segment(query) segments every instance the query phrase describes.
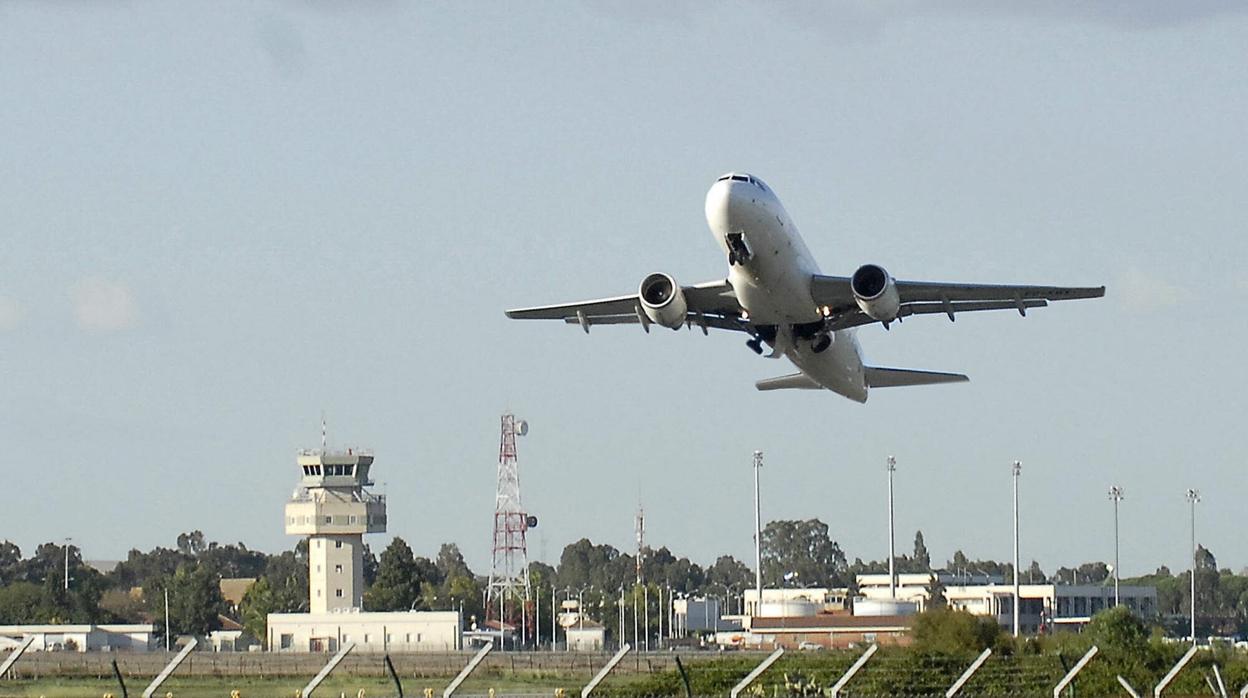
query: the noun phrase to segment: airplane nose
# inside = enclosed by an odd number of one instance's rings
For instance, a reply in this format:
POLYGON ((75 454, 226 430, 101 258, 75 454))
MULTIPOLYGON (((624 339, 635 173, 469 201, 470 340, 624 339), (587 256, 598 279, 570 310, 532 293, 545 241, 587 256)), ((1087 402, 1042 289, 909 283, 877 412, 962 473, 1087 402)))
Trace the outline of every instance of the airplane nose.
POLYGON ((715 182, 708 192, 705 204, 705 213, 708 223, 713 229, 722 230, 730 230, 742 228, 749 201, 743 190, 744 185, 739 182, 728 180, 723 180, 715 182))

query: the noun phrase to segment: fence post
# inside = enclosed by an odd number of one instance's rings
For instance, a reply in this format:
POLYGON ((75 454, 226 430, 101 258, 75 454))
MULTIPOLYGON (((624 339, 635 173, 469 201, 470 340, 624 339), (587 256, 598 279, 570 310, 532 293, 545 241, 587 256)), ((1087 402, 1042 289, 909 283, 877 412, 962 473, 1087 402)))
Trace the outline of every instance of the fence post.
POLYGON ((1129 683, 1125 678, 1118 674, 1117 679, 1118 681, 1124 688, 1132 698, 1140 698, 1139 694, 1129 683))
POLYGON ((128 698, 128 691, 120 670, 116 659, 114 658, 111 662, 111 666, 114 675, 120 686, 121 690, 122 698, 128 698))
POLYGON ((877 644, 872 644, 839 679, 832 687, 830 691, 830 698, 839 698, 840 692, 847 684, 879 649, 877 644))
POLYGON ((397 692, 397 698, 404 698, 403 688, 399 676, 395 670, 389 654, 384 654, 384 665, 387 672, 395 685, 397 692))
POLYGON ((340 649, 325 665, 318 673, 304 688, 301 693, 302 698, 309 698, 316 689, 323 681, 336 667, 355 646, 355 643, 350 642, 340 648, 340 649))
POLYGON ((627 642, 620 649, 596 675, 591 680, 581 691, 581 698, 588 698, 589 695, 608 674, 625 656, 632 648, 627 642))
POLYGON ((446 688, 443 693, 443 698, 449 698, 469 676, 484 659, 487 654, 493 649, 494 644, 491 642, 482 647, 477 653, 459 673, 446 688))
POLYGON ((1217 681, 1217 685, 1221 698, 1228 698, 1226 686, 1219 669, 1218 665, 1214 664, 1212 668, 1217 681))
POLYGON ((686 698, 693 698, 689 677, 678 655, 675 658, 675 663, 684 686, 686 698))
POLYGON ((945 693, 945 698, 953 698, 988 658, 992 653, 991 648, 986 648, 945 693))
POLYGON ((20 658, 25 651, 33 644, 35 638, 33 635, 25 638, 23 642, 11 651, 9 655, 0 666, 0 677, 4 676, 20 658))
POLYGON ((773 653, 766 658, 747 675, 744 679, 734 686, 730 694, 731 698, 738 698, 739 694, 763 673, 767 669, 784 654, 784 647, 779 647, 773 653))
POLYGON ((1193 657, 1198 650, 1197 646, 1193 645, 1156 686, 1153 693, 1154 698, 1159 698, 1164 690, 1193 657))
POLYGON ((1053 690, 1053 698, 1060 698, 1060 694, 1074 679, 1077 675, 1086 665, 1099 651, 1098 647, 1094 645, 1090 649, 1062 679, 1053 690))
POLYGON ((192 638, 188 644, 175 656, 153 680, 146 689, 142 695, 143 698, 151 698, 154 693, 163 683, 191 653, 198 644, 197 639, 192 638))

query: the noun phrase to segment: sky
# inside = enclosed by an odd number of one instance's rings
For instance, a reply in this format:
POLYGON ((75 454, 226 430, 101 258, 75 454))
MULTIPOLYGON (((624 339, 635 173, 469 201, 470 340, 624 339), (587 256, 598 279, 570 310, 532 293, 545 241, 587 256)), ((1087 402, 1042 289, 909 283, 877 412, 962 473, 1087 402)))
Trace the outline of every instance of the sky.
POLYGON ((317 446, 324 413, 331 447, 373 447, 377 489, 389 497, 389 532, 366 539, 378 550, 397 534, 426 556, 455 541, 476 571, 488 572, 500 414, 511 409, 531 425, 518 444, 524 504, 541 522, 529 535, 529 558, 550 561, 579 537, 632 549, 636 509, 644 506, 647 541, 705 564, 725 552, 752 563, 752 451, 763 450, 763 520, 821 518, 852 560, 887 555, 885 457, 895 454, 898 549, 907 553, 919 528, 934 559, 1011 557, 1011 461, 1020 460, 1021 556, 1048 569, 1113 556, 1111 484, 1122 486, 1122 574, 1188 566, 1188 487, 1201 489, 1196 534, 1226 568, 1248 567, 1241 501, 1248 486, 1243 438, 1248 245, 1242 207, 1248 187, 1248 15, 1234 2, 1075 3, 895 2, 493 4, 299 1, 0 3, 0 444, 0 535, 24 548, 71 537, 89 559, 117 559, 191 531, 273 552, 295 545, 282 531, 282 509, 297 480, 296 449, 317 446), (506 320, 504 308, 631 293, 648 272, 667 271, 685 284, 724 278, 726 265, 703 220, 703 197, 716 176, 733 169, 761 175, 778 194, 828 275, 878 262, 899 279, 1108 286, 1105 299, 1055 304, 1044 310, 924 318, 858 332, 870 364, 970 373, 970 384, 875 391, 864 406, 823 391, 756 392, 753 381, 793 370, 752 354, 736 334, 656 331, 506 320))

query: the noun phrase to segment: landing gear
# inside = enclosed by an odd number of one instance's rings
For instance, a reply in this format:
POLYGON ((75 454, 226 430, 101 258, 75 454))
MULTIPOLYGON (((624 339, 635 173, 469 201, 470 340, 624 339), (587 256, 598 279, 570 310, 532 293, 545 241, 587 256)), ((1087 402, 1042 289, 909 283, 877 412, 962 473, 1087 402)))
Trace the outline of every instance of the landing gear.
POLYGON ((832 337, 828 334, 822 334, 812 342, 811 347, 812 351, 816 354, 821 353, 829 348, 832 343, 832 337))
POLYGON ((746 344, 755 354, 761 355, 763 351, 761 339, 757 337, 747 341, 746 344))
POLYGON ((728 233, 726 236, 726 242, 729 249, 728 261, 730 266, 743 265, 751 258, 751 252, 745 240, 744 233, 728 233))

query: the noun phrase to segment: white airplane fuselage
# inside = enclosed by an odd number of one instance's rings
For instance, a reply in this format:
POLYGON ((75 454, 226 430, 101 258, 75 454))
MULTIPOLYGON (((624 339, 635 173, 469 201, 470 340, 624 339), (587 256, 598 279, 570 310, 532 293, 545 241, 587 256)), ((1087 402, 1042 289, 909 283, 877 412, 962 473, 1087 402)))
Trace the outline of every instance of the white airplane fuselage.
POLYGON ((772 191, 758 178, 740 173, 730 173, 715 183, 706 195, 705 212, 708 225, 725 255, 732 259, 727 278, 753 326, 776 327, 776 337, 771 343, 777 355, 784 355, 803 373, 824 387, 855 401, 866 402, 867 391, 860 349, 853 330, 842 330, 832 333, 832 345, 820 353, 813 352, 811 340, 794 338, 793 327, 821 322, 825 316, 811 294, 811 278, 821 271, 784 207, 772 191))

